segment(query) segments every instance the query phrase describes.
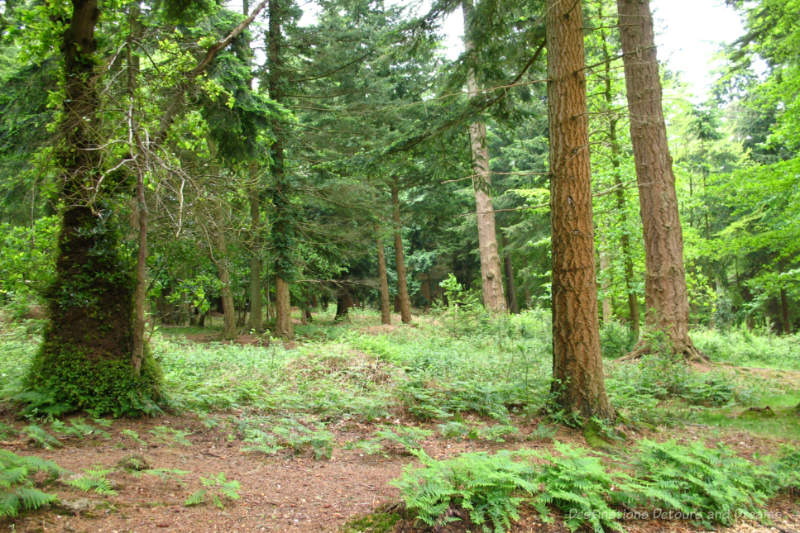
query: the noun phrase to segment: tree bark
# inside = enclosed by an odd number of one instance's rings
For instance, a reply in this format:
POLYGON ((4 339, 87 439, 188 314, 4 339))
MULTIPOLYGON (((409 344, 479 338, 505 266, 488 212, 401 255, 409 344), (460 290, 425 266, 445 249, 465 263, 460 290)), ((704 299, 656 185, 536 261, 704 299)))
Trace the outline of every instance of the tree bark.
MULTIPOLYGON (((506 288, 505 294, 506 294, 508 308, 511 313, 516 314, 520 312, 517 296, 513 270, 513 266, 510 254, 508 251, 504 251, 504 264, 506 288)), ((503 240, 504 250, 507 246, 507 242, 504 235, 503 240)))
POLYGON ((787 292, 785 288, 780 288, 780 299, 782 330, 782 335, 790 335, 792 332, 792 326, 789 314, 789 308, 788 301, 787 292))
POLYGON ((402 229, 400 213, 399 195, 397 182, 396 181, 391 184, 391 194, 393 209, 394 235, 395 252, 397 276, 397 300, 401 316, 402 323, 407 324, 411 322, 411 311, 410 300, 407 287, 407 276, 405 264, 401 229, 402 229))
MULTIPOLYGON (((263 331, 263 314, 262 281, 263 266, 261 256, 261 233, 263 229, 261 225, 259 192, 255 185, 249 190, 250 226, 251 243, 250 252, 250 269, 249 292, 250 309, 249 322, 249 329, 259 333, 263 331)), ((254 173, 250 172, 252 179, 254 173)))
MULTIPOLYGON (((602 322, 605 324, 609 322, 613 319, 613 306, 611 300, 611 298, 608 293, 611 286, 611 281, 606 275, 602 283, 603 297, 601 302, 602 318, 602 322)), ((608 271, 611 267, 607 252, 601 250, 599 254, 600 266, 600 272, 608 271)))
MULTIPOLYGON (((608 132, 614 181, 616 206, 622 233, 620 240, 620 252, 623 258, 624 270, 624 279, 630 324, 634 338, 638 339, 640 331, 639 302, 633 285, 634 281, 634 273, 633 256, 631 248, 630 236, 627 231, 628 223, 625 192, 621 169, 620 145, 617 133, 619 120, 617 116, 612 110, 614 106, 614 95, 612 88, 611 54, 608 47, 608 36, 605 30, 601 27, 600 34, 604 72, 604 85, 603 96, 609 117, 609 128, 608 132)), ((603 4, 601 1, 598 5, 598 19, 604 20, 603 4)))
POLYGON ((377 240, 378 266, 379 281, 380 287, 380 297, 381 323, 386 325, 391 324, 390 296, 384 248, 382 239, 379 237, 377 240))
MULTIPOLYGON (((491 177, 489 165, 489 157, 485 122, 477 120, 470 124, 469 130, 472 156, 472 180, 475 197, 480 261, 481 267, 482 291, 484 305, 490 312, 503 312, 507 310, 503 286, 501 262, 499 256, 494 211, 491 194, 491 177)), ((462 9, 465 31, 465 48, 468 54, 473 50, 475 45, 472 39, 473 9, 472 0, 462 0, 462 9)), ((474 67, 469 67, 467 75, 467 87, 470 98, 480 95, 480 88, 477 82, 474 67)))
POLYGON ((102 161, 101 143, 97 137, 99 101, 95 89, 96 42, 94 32, 100 13, 97 0, 72 0, 72 18, 64 32, 61 48, 64 60, 64 94, 62 120, 60 126, 63 144, 56 157, 61 171, 60 196, 64 206, 55 267, 55 279, 46 294, 50 320, 38 352, 34 357, 24 380, 25 388, 48 394, 74 409, 92 409, 95 413, 136 414, 159 398, 159 373, 157 364, 144 350, 137 371, 133 355, 133 303, 135 275, 120 252, 120 222, 113 212, 115 201, 110 192, 123 184, 114 183, 114 175, 101 175, 102 161))
POLYGON ((290 340, 293 336, 293 326, 291 320, 291 307, 289 283, 276 275, 276 311, 275 336, 290 340))
POLYGON ((237 335, 236 318, 233 294, 231 287, 231 283, 227 245, 224 223, 226 219, 222 207, 217 212, 216 242, 217 252, 215 260, 221 285, 221 296, 223 311, 223 339, 228 340, 234 339, 237 335))
MULTIPOLYGON (((288 339, 293 336, 289 287, 291 275, 293 236, 293 225, 291 219, 289 196, 289 184, 285 170, 285 158, 283 137, 285 133, 282 122, 276 120, 271 124, 277 138, 271 147, 271 162, 270 167, 273 180, 273 188, 272 201, 274 210, 273 217, 272 239, 275 252, 276 296, 276 323, 275 334, 288 339)), ((267 45, 269 71, 268 82, 270 98, 277 102, 282 102, 284 79, 282 55, 282 35, 281 30, 284 5, 280 0, 271 0, 269 6, 268 47, 267 45)))
MULTIPOLYGON (((137 244, 136 283, 134 291, 134 315, 132 361, 134 368, 137 373, 141 371, 141 366, 145 356, 145 339, 147 272, 147 253, 148 212, 145 195, 144 178, 146 167, 144 161, 137 160, 135 164, 136 182, 136 218, 137 244)), ((143 29, 139 19, 140 12, 138 4, 132 4, 129 9, 129 33, 126 45, 127 59, 127 85, 129 100, 128 118, 129 136, 129 146, 138 159, 143 157, 133 115, 136 104, 136 86, 140 68, 139 58, 134 52, 134 46, 140 40, 143 29)))
POLYGON ((560 408, 583 417, 613 418, 614 414, 605 392, 599 335, 589 156, 581 1, 565 2, 561 0, 548 0, 546 22, 548 69, 548 100, 550 143, 552 249, 553 375, 552 392, 560 408))
POLYGON ((346 318, 350 308, 355 305, 352 295, 349 289, 346 285, 341 285, 337 291, 337 300, 336 311, 334 321, 340 321, 346 318))
MULTIPOLYGON (((683 244, 671 157, 669 152, 662 108, 662 96, 649 0, 617 0, 630 121, 630 127, 637 177, 646 256, 645 300, 646 304, 646 327, 652 331, 661 331, 667 336, 672 350, 690 360, 708 360, 694 345, 689 336, 689 307, 683 260, 683 244)), ((648 352, 653 348, 645 338, 630 356, 634 357, 648 352)))

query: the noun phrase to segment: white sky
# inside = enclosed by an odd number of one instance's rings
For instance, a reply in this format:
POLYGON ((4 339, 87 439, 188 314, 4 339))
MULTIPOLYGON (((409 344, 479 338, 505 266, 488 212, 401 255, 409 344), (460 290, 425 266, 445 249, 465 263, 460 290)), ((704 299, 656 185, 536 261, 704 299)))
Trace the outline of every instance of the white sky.
POLYGON ((737 13, 721 0, 651 0, 651 6, 654 12, 654 19, 658 60, 665 61, 670 69, 682 72, 682 79, 687 82, 696 102, 705 100, 715 76, 712 69, 722 66, 720 62, 714 60, 714 54, 720 50, 721 43, 731 43, 744 33, 743 25, 737 13))
MULTIPOLYGON (((744 33, 742 22, 734 10, 724 4, 724 0, 651 0, 651 7, 654 12, 658 59, 665 62, 671 70, 682 72, 681 77, 688 85, 694 101, 700 102, 706 99, 715 77, 712 70, 721 64, 713 58, 720 49, 721 43, 730 43, 744 33)), ((461 11, 456 10, 446 18, 443 28, 446 34, 444 45, 446 57, 455 58, 463 49, 463 25, 461 11)), ((430 0, 389 0, 389 3, 412 5, 416 4, 418 12, 422 12, 430 7, 430 0)), ((313 10, 314 0, 299 0, 306 10, 313 10)))
MULTIPOLYGON (((707 97, 714 78, 713 69, 720 64, 712 58, 720 50, 721 42, 730 43, 743 34, 743 26, 737 13, 731 8, 725 5, 723 0, 651 0, 656 34, 657 56, 660 61, 665 61, 671 70, 681 72, 681 79, 687 83, 696 103, 702 101, 707 97)), ((449 16, 444 25, 447 35, 448 57, 455 58, 463 49, 461 42, 463 34, 463 26, 460 9, 449 16)))

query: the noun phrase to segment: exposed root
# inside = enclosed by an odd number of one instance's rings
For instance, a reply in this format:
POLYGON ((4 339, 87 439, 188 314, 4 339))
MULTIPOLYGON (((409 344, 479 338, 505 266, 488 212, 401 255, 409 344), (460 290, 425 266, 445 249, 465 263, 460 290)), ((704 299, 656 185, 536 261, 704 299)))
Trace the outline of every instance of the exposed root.
MULTIPOLYGON (((680 354, 683 358, 685 362, 690 363, 707 364, 711 362, 709 358, 704 353, 694 346, 690 339, 681 348, 674 351, 674 353, 680 354)), ((648 339, 642 338, 636 345, 631 352, 617 359, 618 361, 625 362, 635 361, 649 354, 658 352, 648 339)))

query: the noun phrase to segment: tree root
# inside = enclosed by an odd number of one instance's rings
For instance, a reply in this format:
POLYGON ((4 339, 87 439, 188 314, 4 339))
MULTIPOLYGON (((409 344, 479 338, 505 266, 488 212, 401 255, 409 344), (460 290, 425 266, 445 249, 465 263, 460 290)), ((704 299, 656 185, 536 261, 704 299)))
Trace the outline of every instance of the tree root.
MULTIPOLYGON (((706 364, 711 362, 709 358, 704 353, 694 346, 690 339, 681 348, 673 351, 673 353, 680 354, 686 363, 691 363, 706 364)), ((639 360, 644 356, 649 354, 658 352, 647 338, 642 338, 636 345, 631 352, 616 360, 623 362, 629 362, 639 360)))

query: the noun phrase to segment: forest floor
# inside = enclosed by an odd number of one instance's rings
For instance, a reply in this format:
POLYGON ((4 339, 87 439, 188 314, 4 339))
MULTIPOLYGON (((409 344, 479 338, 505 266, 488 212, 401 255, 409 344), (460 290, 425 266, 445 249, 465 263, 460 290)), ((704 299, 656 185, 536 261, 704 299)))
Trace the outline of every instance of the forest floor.
MULTIPOLYGON (((555 441, 588 448, 594 443, 581 432, 544 417, 540 409, 526 410, 507 398, 508 416, 499 416, 491 404, 460 408, 439 402, 438 408, 457 412, 457 427, 447 415, 420 411, 438 406, 407 401, 418 389, 385 396, 398 378, 399 358, 388 354, 394 340, 411 345, 445 326, 429 323, 407 337, 409 328, 374 326, 375 314, 366 314, 345 325, 319 325, 299 331, 297 345, 267 347, 248 336, 231 345, 217 342, 213 333, 177 328, 165 330, 156 346, 186 360, 186 367, 167 366, 168 388, 171 374, 187 383, 192 366, 199 376, 192 392, 173 384, 179 408, 153 418, 111 420, 74 417, 57 422, 18 418, 9 403, 0 403, 0 446, 17 454, 51 460, 65 470, 59 481, 41 485, 44 491, 58 495, 59 503, 10 519, 0 519, 0 531, 51 532, 310 532, 427 531, 403 508, 400 491, 389 482, 401 476, 406 465, 420 463, 406 451, 417 446, 434 459, 454 457, 465 452, 517 449, 552 450, 555 441), (227 364, 245 366, 237 350, 246 350, 247 361, 270 360, 271 397, 259 396, 253 384, 261 378, 248 371, 218 379, 227 364), (342 385, 342 391, 361 390, 362 394, 336 398, 330 378, 342 385), (94 489, 80 490, 81 480, 94 480, 94 489), (317 397, 314 404, 302 398, 317 397)), ((800 416, 789 417, 782 409, 798 399, 800 370, 742 366, 727 363, 697 369, 696 375, 714 374, 698 394, 722 394, 721 378, 740 384, 769 381, 769 388, 749 388, 746 396, 699 412, 693 402, 660 401, 658 414, 647 418, 632 410, 625 415, 643 422, 619 424, 616 429, 625 439, 612 445, 621 451, 643 439, 722 444, 749 460, 775 453, 784 445, 800 443, 800 416)), ((765 522, 741 520, 718 531, 800 532, 800 503, 796 495, 784 494, 769 501, 765 522)), ((702 531, 703 527, 686 520, 670 520, 649 513, 649 520, 623 516, 622 527, 633 533, 702 531)), ((569 532, 557 513, 555 522, 546 525, 532 508, 523 507, 512 531, 569 532)), ((0 327, 11 352, 35 342, 35 332, 21 332, 0 327)), ((436 349, 443 344, 429 339, 418 348, 435 367, 436 349)), ((481 531, 461 521, 435 531, 481 531)), ((466 345, 448 346, 458 357, 467 358, 466 345)), ((534 387, 536 373, 526 369, 526 387, 534 387)), ((491 335, 494 343, 508 341, 491 335)), ((612 399, 626 397, 619 391, 612 399)))

